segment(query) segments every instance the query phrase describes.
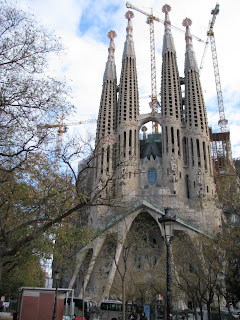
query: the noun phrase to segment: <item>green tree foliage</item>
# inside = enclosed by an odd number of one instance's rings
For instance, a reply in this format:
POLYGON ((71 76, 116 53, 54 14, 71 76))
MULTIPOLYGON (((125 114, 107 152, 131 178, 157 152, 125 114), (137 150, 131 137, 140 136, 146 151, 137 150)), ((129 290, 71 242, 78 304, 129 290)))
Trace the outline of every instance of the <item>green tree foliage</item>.
POLYGON ((26 246, 33 246, 29 243, 36 241, 35 246, 40 249, 43 244, 38 244, 38 238, 43 235, 41 240, 45 242, 49 242, 48 231, 53 232, 52 228, 55 222, 59 220, 65 213, 77 204, 77 200, 74 197, 75 188, 71 176, 66 173, 60 173, 52 169, 52 165, 45 154, 38 153, 28 155, 28 161, 21 165, 21 169, 16 169, 12 172, 0 172, 2 179, 6 177, 6 181, 2 185, 0 191, 0 198, 1 214, 0 221, 1 225, 0 252, 3 265, 8 265, 9 269, 13 268, 16 264, 26 246))
POLYGON ((28 256, 27 259, 23 259, 19 265, 15 269, 10 271, 5 268, 3 272, 1 289, 0 293, 1 297, 3 295, 7 298, 16 299, 17 297, 18 291, 20 287, 44 287, 46 275, 41 266, 39 257, 35 256, 28 256))
POLYGON ((223 208, 225 214, 228 220, 231 220, 231 216, 233 215, 240 216, 240 202, 239 189, 240 167, 240 159, 234 159, 232 163, 228 167, 227 171, 223 173, 219 174, 215 174, 216 186, 218 197, 221 204, 223 208))
MULTIPOLYGON (((210 310, 211 306, 214 301, 214 297, 219 280, 223 273, 224 265, 224 252, 215 239, 211 239, 205 236, 199 236, 193 239, 185 236, 180 239, 174 239, 173 245, 175 266, 176 276, 174 279, 174 283, 178 288, 182 290, 195 307, 199 306, 201 311, 204 304, 207 304, 208 314, 208 319, 210 319, 210 310)), ((201 316, 203 317, 202 311, 201 316)))
POLYGON ((240 223, 235 224, 225 225, 221 234, 218 239, 221 246, 225 253, 225 260, 224 269, 221 286, 219 287, 221 296, 222 294, 228 303, 232 302, 235 306, 239 300, 240 302, 240 223))
POLYGON ((87 226, 83 226, 79 227, 77 222, 79 215, 78 213, 74 213, 63 222, 54 226, 54 237, 53 248, 50 250, 53 255, 55 263, 55 267, 57 267, 62 274, 67 273, 72 275, 75 269, 76 255, 80 249, 89 243, 92 239, 94 235, 93 230, 87 226))
POLYGON ((240 299, 240 272, 239 274, 240 267, 240 263, 239 259, 240 253, 239 243, 240 231, 239 221, 240 211, 240 198, 239 189, 240 167, 240 159, 233 159, 233 165, 229 166, 228 172, 219 176, 217 182, 217 190, 220 202, 221 202, 226 218, 222 228, 222 232, 218 236, 218 241, 225 253, 225 261, 224 272, 221 285, 219 286, 220 294, 226 299, 228 306, 230 302, 236 305, 236 304, 240 299), (233 215, 235 218, 235 222, 233 225, 233 215))
MULTIPOLYGON (((69 153, 69 145, 64 149, 63 160, 69 166, 60 170, 55 165, 49 142, 53 135, 53 131, 48 126, 39 131, 39 126, 46 123, 49 125, 59 123, 61 117, 71 112, 72 107, 68 101, 68 89, 64 83, 47 75, 49 55, 59 54, 63 49, 58 39, 53 34, 36 24, 34 17, 6 2, 0 0, 0 279, 3 272, 9 272, 15 269, 34 254, 41 258, 53 253, 55 237, 59 237, 59 228, 64 229, 64 224, 70 215, 87 206, 89 198, 85 196, 84 189, 76 190, 76 175, 70 165, 72 157, 69 153)), ((76 150, 76 145, 71 145, 71 151, 75 156, 83 151, 86 156, 86 146, 76 150)))

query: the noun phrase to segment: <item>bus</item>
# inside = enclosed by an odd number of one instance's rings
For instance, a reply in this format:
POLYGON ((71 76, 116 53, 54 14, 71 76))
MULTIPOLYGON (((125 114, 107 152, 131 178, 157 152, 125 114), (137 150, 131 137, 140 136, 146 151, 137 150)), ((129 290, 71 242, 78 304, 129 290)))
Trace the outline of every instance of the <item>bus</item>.
MULTIPOLYGON (((69 298, 67 299, 67 303, 69 306, 72 302, 73 304, 74 315, 77 317, 82 317, 83 300, 77 297, 72 297, 74 298, 69 298)), ((90 320, 92 312, 94 312, 96 307, 96 303, 92 301, 86 300, 84 300, 84 319, 86 320, 90 320)), ((66 309, 66 298, 64 302, 66 309)))
MULTIPOLYGON (((106 300, 102 302, 101 301, 100 310, 100 319, 103 320, 121 320, 122 318, 122 301, 116 300, 106 300)), ((126 313, 127 311, 127 318, 128 318, 134 308, 138 313, 138 309, 137 305, 129 303, 128 302, 126 313)))

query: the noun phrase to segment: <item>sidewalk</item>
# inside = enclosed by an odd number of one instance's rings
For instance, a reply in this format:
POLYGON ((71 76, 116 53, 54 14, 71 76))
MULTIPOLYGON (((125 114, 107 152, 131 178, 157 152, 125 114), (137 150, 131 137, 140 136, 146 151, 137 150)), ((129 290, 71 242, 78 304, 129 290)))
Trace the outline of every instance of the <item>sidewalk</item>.
POLYGON ((0 312, 0 320, 12 320, 13 318, 13 317, 10 312, 0 312))

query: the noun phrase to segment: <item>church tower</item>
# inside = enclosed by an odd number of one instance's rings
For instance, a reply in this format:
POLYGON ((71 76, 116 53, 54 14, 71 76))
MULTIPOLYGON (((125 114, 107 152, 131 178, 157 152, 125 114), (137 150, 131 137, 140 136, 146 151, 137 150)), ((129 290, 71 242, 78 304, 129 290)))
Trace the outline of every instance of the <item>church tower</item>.
POLYGON ((182 108, 182 98, 180 80, 177 63, 175 47, 171 31, 171 23, 169 19, 170 6, 166 4, 163 6, 162 10, 165 14, 165 30, 163 42, 162 59, 161 100, 162 132, 162 151, 163 183, 163 187, 169 187, 172 194, 176 194, 183 197, 181 183, 182 182, 181 177, 183 168, 182 145, 181 123, 182 117, 181 118, 182 108))
POLYGON ((122 58, 122 66, 120 79, 119 92, 116 114, 116 131, 117 155, 118 173, 119 181, 117 182, 119 187, 117 190, 125 197, 131 193, 135 193, 139 187, 139 174, 138 170, 139 162, 139 143, 137 119, 139 112, 139 101, 138 86, 136 66, 136 59, 133 40, 133 34, 132 19, 134 16, 132 12, 128 11, 125 16, 128 21, 128 25, 126 29, 127 34, 122 58))
POLYGON ((107 179, 113 175, 113 166, 114 168, 113 158, 115 138, 114 134, 115 132, 115 119, 117 99, 117 81, 116 68, 114 54, 115 50, 114 39, 116 36, 116 32, 112 30, 108 32, 108 37, 110 40, 110 45, 108 49, 109 53, 104 75, 103 80, 103 86, 102 91, 99 111, 97 125, 96 141, 95 154, 95 189, 98 185, 100 187, 107 179))
POLYGON ((183 145, 183 151, 184 165, 186 169, 185 176, 185 183, 186 197, 192 199, 201 198, 202 196, 213 197, 215 193, 215 187, 213 179, 211 152, 209 130, 205 105, 200 81, 199 72, 192 44, 192 37, 190 31, 190 27, 192 23, 190 19, 187 18, 182 22, 186 29, 185 37, 186 41, 185 66, 185 105, 183 117, 184 128, 183 145))

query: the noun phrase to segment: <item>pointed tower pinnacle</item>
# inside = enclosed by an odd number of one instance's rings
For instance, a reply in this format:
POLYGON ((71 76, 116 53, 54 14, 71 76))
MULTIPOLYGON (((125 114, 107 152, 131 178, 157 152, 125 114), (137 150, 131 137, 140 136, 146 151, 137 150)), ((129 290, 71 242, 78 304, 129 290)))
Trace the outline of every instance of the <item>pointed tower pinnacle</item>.
POLYGON ((110 40, 110 44, 108 49, 108 53, 109 52, 103 79, 103 85, 101 98, 98 118, 97 127, 97 132, 96 143, 98 144, 100 140, 103 142, 103 138, 109 136, 107 137, 112 137, 114 133, 115 120, 115 114, 117 99, 117 82, 116 69, 114 55, 115 49, 114 40, 113 40, 116 36, 116 31, 110 30, 107 35, 110 40))
POLYGON ((116 139, 118 147, 117 155, 118 159, 121 159, 121 167, 118 168, 119 172, 118 184, 119 188, 116 193, 128 196, 131 193, 132 189, 137 190, 139 187, 139 174, 136 174, 136 168, 138 168, 140 155, 139 149, 138 128, 137 118, 139 114, 139 101, 138 86, 136 64, 136 58, 134 49, 132 19, 134 15, 130 10, 124 15, 128 21, 126 32, 127 32, 122 59, 122 64, 119 88, 118 102, 116 116, 116 139), (129 180, 132 183, 125 183, 129 180))
POLYGON ((193 51, 192 38, 190 31, 190 26, 192 25, 192 21, 188 18, 186 18, 183 22, 182 24, 185 28, 186 26, 186 31, 185 35, 186 45, 185 64, 185 70, 188 71, 191 69, 193 69, 198 72, 199 72, 196 59, 194 49, 193 51))
POLYGON ((165 4, 162 9, 162 12, 165 13, 165 23, 164 21, 165 28, 165 32, 164 36, 162 53, 163 55, 168 51, 176 52, 172 36, 171 31, 171 23, 169 17, 169 13, 171 10, 171 9, 170 5, 166 4, 165 4))
POLYGON ((133 12, 129 11, 127 11, 125 15, 125 17, 128 21, 128 25, 126 29, 127 34, 126 36, 125 47, 124 45, 123 59, 126 57, 135 57, 135 53, 133 41, 133 37, 132 33, 133 29, 132 23, 132 19, 134 16, 133 12))
POLYGON ((108 61, 107 61, 105 70, 104 77, 103 81, 116 79, 116 72, 115 61, 114 57, 115 49, 114 39, 117 35, 115 31, 111 30, 110 30, 107 35, 110 40, 110 44, 108 50, 109 54, 108 57, 108 61))
POLYGON ((112 61, 114 59, 115 45, 113 40, 117 35, 115 31, 111 30, 110 30, 107 35, 110 40, 110 45, 108 50, 109 52, 109 57, 112 61))
POLYGON ((212 172, 211 150, 209 132, 207 117, 203 94, 200 81, 199 72, 192 43, 192 37, 190 31, 190 27, 192 23, 190 19, 186 18, 183 22, 183 26, 186 27, 185 39, 186 41, 185 66, 184 70, 185 74, 185 120, 185 127, 184 131, 185 135, 184 140, 184 160, 185 168, 189 167, 193 168, 188 171, 186 182, 188 197, 191 199, 202 199, 202 196, 213 196, 215 192, 215 187, 212 172), (190 188, 188 187, 194 184, 194 188, 190 188))
POLYGON ((169 13, 172 8, 167 4, 163 6, 162 10, 165 14, 165 30, 163 42, 162 57, 162 69, 161 92, 161 104, 162 126, 162 151, 163 155, 162 160, 162 164, 163 186, 168 186, 172 194, 182 195, 182 180, 178 180, 179 173, 182 172, 183 165, 181 141, 182 141, 181 130, 181 111, 182 97, 179 73, 177 63, 176 52, 173 39, 171 32, 171 25, 169 17, 169 13))

